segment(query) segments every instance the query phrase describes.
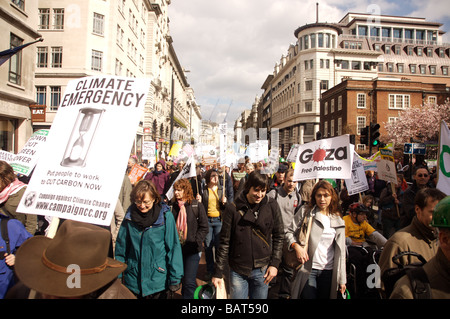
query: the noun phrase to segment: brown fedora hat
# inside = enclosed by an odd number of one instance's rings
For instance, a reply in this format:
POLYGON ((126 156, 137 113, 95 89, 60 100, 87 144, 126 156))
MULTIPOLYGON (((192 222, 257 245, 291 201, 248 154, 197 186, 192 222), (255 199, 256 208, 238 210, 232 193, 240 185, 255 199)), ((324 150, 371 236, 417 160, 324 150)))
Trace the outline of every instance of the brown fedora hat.
POLYGON ((56 233, 53 239, 38 235, 29 239, 23 243, 16 253, 15 271, 20 281, 29 288, 48 295, 60 297, 76 297, 86 295, 99 289, 115 279, 121 273, 126 269, 127 265, 108 257, 109 246, 111 241, 111 236, 108 230, 91 224, 69 220, 65 220, 56 233))

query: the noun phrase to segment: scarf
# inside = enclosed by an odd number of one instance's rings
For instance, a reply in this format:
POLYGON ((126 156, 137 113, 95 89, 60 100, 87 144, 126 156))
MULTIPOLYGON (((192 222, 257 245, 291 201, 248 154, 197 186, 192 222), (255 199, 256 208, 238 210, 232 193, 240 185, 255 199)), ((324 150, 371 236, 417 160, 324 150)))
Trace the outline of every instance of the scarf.
POLYGON ((16 178, 13 182, 3 189, 0 194, 0 204, 2 204, 8 200, 9 196, 13 195, 19 191, 24 187, 27 185, 16 178))
POLYGON ((184 201, 178 200, 178 205, 180 209, 179 212, 176 223, 176 225, 181 245, 182 244, 184 244, 186 240, 187 236, 187 215, 184 201))
POLYGON ((161 210, 161 205, 155 203, 152 208, 151 210, 146 213, 142 213, 136 206, 137 205, 133 204, 130 211, 130 215, 133 222, 143 229, 150 227, 158 218, 161 210))

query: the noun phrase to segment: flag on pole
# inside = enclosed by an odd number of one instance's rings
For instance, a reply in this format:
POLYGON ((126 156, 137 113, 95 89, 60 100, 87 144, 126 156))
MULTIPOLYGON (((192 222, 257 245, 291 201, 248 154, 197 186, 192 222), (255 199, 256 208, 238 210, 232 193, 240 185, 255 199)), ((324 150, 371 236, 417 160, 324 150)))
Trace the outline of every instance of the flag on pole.
POLYGON ((438 158, 438 181, 436 187, 447 195, 450 195, 450 131, 445 121, 442 121, 440 128, 440 136, 438 158))
POLYGON ((0 52, 0 66, 7 61, 14 55, 21 50, 26 47, 37 42, 42 42, 43 40, 43 38, 38 39, 38 40, 28 43, 12 48, 5 50, 0 52))
POLYGON ((173 188, 174 183, 180 179, 194 177, 196 177, 196 163, 195 158, 194 156, 190 156, 186 163, 183 167, 175 180, 168 191, 167 190, 166 196, 169 201, 173 198, 174 193, 173 188))

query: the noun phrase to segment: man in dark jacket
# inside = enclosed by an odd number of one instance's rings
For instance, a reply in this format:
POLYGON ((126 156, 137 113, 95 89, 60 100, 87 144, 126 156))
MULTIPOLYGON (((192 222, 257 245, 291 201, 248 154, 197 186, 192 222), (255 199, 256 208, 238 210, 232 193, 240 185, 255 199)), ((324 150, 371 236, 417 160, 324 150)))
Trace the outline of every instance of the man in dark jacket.
POLYGON ((415 210, 415 206, 414 204, 416 195, 419 190, 425 188, 434 188, 430 182, 430 175, 427 167, 423 166, 417 166, 414 171, 413 180, 413 184, 408 187, 405 191, 403 197, 403 203, 400 215, 401 215, 400 222, 400 228, 403 228, 411 224, 412 219, 416 215, 415 210))
POLYGON ((216 287, 223 284, 224 265, 228 262, 230 268, 231 298, 236 299, 263 299, 267 298, 270 281, 276 277, 281 260, 284 235, 282 218, 279 206, 276 201, 267 197, 266 192, 268 188, 268 177, 256 171, 250 174, 243 191, 235 200, 235 206, 228 202, 223 215, 223 223, 220 238, 220 245, 216 257, 215 270, 212 281, 216 287))

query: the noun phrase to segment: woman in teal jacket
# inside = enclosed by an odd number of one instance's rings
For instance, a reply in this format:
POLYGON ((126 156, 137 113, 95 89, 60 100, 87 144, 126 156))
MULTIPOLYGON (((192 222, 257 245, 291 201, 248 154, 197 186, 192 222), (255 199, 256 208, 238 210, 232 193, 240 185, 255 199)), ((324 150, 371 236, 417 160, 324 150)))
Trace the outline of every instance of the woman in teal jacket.
POLYGON ((168 206, 161 202, 160 196, 153 183, 147 180, 141 180, 133 189, 131 196, 132 205, 128 209, 118 234, 115 250, 115 258, 127 264, 127 268, 123 274, 123 283, 139 298, 150 298, 155 299, 166 298, 168 292, 174 292, 179 289, 183 273, 182 252, 174 218, 168 206))

